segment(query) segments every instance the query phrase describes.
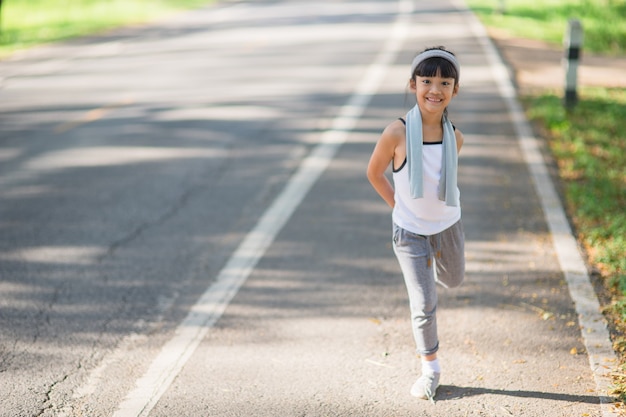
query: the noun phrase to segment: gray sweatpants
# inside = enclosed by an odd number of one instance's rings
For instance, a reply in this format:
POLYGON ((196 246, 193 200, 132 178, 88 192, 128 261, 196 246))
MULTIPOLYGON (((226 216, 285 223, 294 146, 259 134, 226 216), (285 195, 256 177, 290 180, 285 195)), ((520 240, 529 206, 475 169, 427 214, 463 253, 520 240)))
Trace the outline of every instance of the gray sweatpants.
POLYGON ((417 352, 421 355, 430 355, 436 353, 439 347, 436 318, 437 298, 436 283, 448 288, 458 287, 463 281, 465 270, 464 243, 464 234, 461 220, 439 234, 424 236, 412 233, 394 224, 393 229, 393 248, 400 265, 404 278, 408 293, 410 305, 412 329, 417 348, 417 352))

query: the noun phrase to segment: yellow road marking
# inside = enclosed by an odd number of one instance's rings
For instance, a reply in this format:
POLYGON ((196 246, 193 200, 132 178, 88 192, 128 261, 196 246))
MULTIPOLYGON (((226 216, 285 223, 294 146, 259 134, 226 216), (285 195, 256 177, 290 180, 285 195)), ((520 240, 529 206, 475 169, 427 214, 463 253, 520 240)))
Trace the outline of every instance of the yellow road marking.
POLYGON ((130 104, 134 101, 130 98, 126 98, 126 99, 88 111, 81 117, 75 120, 62 123, 55 127, 54 132, 58 134, 63 133, 82 125, 101 119, 107 114, 116 109, 130 104))

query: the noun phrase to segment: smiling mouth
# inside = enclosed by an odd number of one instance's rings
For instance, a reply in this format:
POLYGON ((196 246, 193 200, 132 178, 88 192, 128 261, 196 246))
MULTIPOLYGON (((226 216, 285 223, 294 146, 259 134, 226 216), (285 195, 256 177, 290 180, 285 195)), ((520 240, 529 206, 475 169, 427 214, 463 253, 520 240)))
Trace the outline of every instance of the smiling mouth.
POLYGON ((442 99, 428 98, 425 99, 428 101, 434 103, 439 103, 443 101, 442 99))

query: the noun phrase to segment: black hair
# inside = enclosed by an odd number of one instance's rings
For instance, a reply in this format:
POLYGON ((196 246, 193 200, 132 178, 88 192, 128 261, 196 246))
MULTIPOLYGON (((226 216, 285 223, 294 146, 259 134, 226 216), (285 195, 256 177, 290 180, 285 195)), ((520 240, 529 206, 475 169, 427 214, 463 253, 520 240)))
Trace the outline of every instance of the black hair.
MULTIPOLYGON (((411 79, 415 79, 416 76, 425 77, 434 77, 439 73, 440 76, 444 78, 454 78, 456 86, 459 82, 459 74, 454 65, 451 61, 440 57, 432 57, 422 60, 416 67, 411 76, 411 79)), ((434 50, 439 50, 444 51, 454 56, 456 55, 450 51, 446 50, 443 46, 426 48, 423 52, 434 50)))

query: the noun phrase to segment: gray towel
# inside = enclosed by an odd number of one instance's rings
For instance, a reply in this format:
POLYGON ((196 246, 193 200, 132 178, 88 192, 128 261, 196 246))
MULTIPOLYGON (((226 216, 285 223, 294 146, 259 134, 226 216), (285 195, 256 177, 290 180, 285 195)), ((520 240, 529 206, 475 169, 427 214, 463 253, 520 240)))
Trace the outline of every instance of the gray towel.
MULTIPOLYGON (((406 134, 406 142, 407 164, 409 176, 409 183, 412 198, 423 198, 423 135, 421 114, 417 104, 407 113, 406 134)), ((442 167, 439 185, 439 199, 445 202, 447 206, 459 206, 457 187, 458 156, 454 128, 445 114, 442 121, 443 131, 443 140, 442 167)))

